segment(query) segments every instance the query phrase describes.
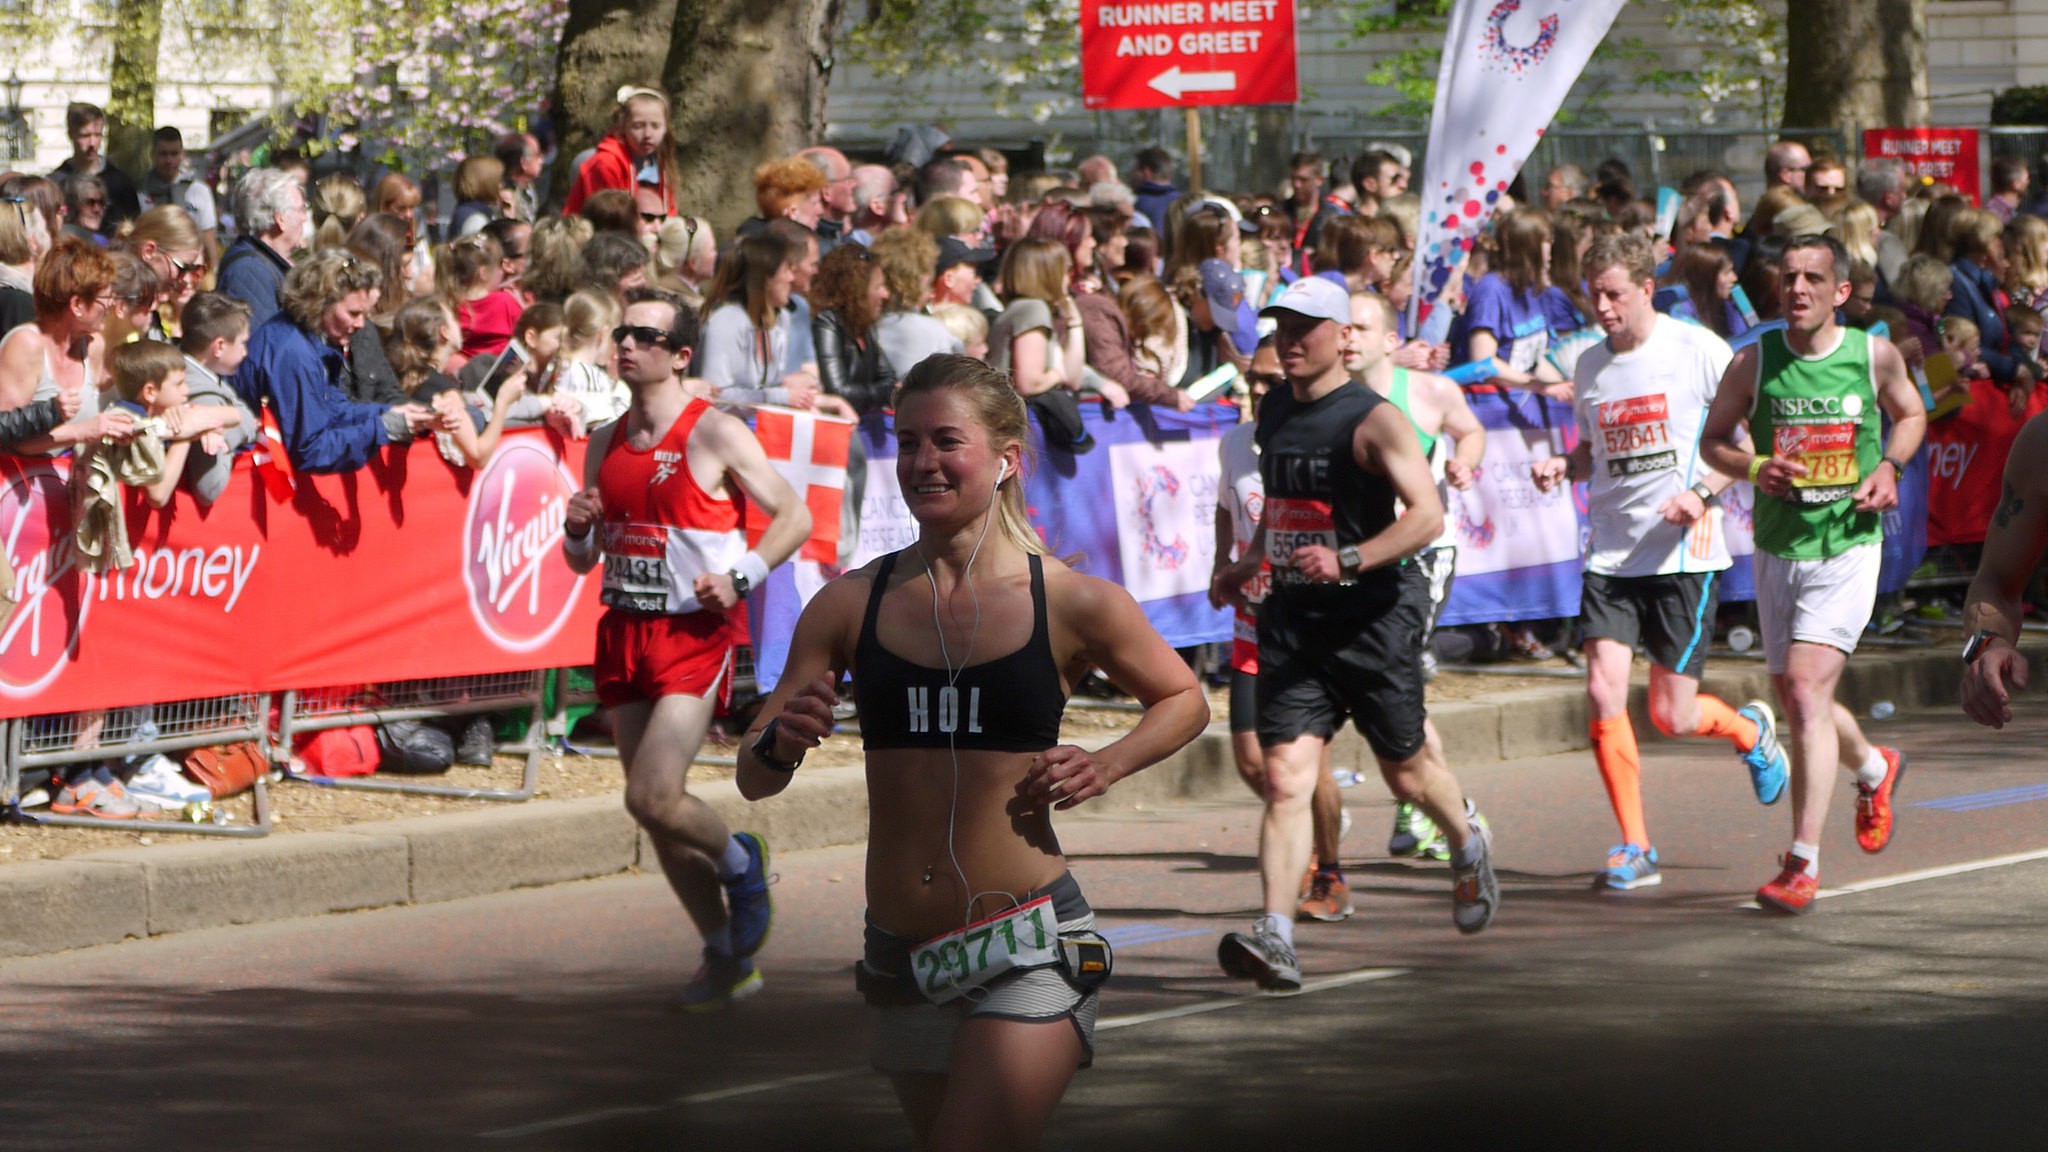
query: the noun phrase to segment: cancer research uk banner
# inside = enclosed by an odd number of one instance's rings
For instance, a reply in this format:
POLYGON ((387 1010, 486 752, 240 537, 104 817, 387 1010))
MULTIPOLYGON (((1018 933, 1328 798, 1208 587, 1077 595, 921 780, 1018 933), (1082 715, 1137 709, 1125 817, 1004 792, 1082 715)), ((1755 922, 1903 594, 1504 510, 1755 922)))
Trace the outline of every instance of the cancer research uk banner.
POLYGON ((1534 148, 1624 4, 1622 0, 1457 0, 1449 19, 1429 133, 1423 182, 1415 186, 1424 213, 1414 269, 1414 299, 1423 316, 1442 292, 1506 189, 1534 148))
MULTIPOLYGON (((1025 493, 1029 518, 1057 557, 1072 557, 1083 571, 1124 585, 1168 643, 1178 648, 1229 639, 1231 614, 1209 607, 1207 592, 1214 551, 1214 516, 1220 476, 1219 440, 1238 421, 1235 407, 1209 403, 1185 414, 1141 405, 1105 414, 1100 404, 1083 403, 1084 425, 1097 441, 1094 450, 1080 455, 1047 450, 1033 416, 1033 443, 1039 459, 1026 476, 1025 493)), ((858 545, 849 562, 854 568, 916 543, 918 531, 897 484, 895 439, 888 417, 874 414, 863 421, 859 432, 868 457, 858 545)), ((779 680, 794 619, 827 575, 785 564, 772 575, 765 595, 750 603, 760 641, 755 654, 756 680, 766 692, 779 680)))
POLYGON ((67 460, 0 458, 0 535, 17 574, 20 605, 0 635, 0 716, 11 717, 269 691, 582 665, 593 659, 598 581, 571 572, 560 550, 568 498, 579 488, 584 445, 535 430, 508 432, 482 471, 450 468, 426 442, 388 449, 360 471, 336 476, 299 474, 286 503, 269 496, 244 454, 224 495, 204 511, 182 492, 161 511, 130 490, 125 507, 134 565, 98 576, 85 570, 74 545, 67 460))
POLYGON ((1583 485, 1560 486, 1546 493, 1537 490, 1530 470, 1535 461, 1571 451, 1578 437, 1572 407, 1525 390, 1482 387, 1468 391, 1468 402, 1487 432, 1485 453, 1473 487, 1464 491, 1449 489, 1445 512, 1457 547, 1455 579, 1439 623, 1449 625, 1577 617, 1579 611, 1584 537, 1583 485))

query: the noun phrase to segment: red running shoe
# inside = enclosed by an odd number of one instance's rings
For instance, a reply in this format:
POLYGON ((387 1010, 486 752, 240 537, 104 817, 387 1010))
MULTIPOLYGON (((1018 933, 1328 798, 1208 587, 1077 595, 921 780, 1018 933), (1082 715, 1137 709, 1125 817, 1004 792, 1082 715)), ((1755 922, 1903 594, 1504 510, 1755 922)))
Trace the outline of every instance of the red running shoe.
POLYGON ((1781 859, 1782 870, 1776 878, 1758 890, 1757 899, 1761 906, 1790 914, 1802 914, 1808 911, 1818 892, 1818 879, 1807 872, 1807 861, 1788 852, 1781 859))
POLYGON ((1874 788, 1858 784, 1855 823, 1857 843, 1864 852, 1873 854, 1883 850, 1890 840, 1894 825, 1893 796, 1906 768, 1906 757, 1895 749, 1877 746, 1877 750, 1887 764, 1887 772, 1882 781, 1874 788))

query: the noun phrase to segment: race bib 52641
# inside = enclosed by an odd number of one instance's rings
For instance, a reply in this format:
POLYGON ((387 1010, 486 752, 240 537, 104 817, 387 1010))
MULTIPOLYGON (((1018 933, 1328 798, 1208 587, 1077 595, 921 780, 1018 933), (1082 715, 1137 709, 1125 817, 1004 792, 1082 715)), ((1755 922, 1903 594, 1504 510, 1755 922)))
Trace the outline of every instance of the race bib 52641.
POLYGON ((1609 477, 1627 477, 1673 468, 1677 461, 1669 429, 1667 398, 1662 393, 1599 403, 1596 409, 1604 459, 1609 477))

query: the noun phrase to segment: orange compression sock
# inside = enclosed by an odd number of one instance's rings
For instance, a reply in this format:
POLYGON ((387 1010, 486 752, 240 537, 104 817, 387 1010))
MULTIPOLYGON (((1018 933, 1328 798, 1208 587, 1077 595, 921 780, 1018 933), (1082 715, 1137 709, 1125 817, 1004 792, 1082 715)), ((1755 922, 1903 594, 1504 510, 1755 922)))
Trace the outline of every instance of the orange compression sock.
POLYGON ((1704 737, 1716 737, 1728 739, 1739 752, 1747 751, 1754 746, 1759 736, 1759 726, 1753 721, 1740 715, 1725 702, 1714 696, 1702 694, 1696 697, 1701 721, 1694 735, 1704 737))
POLYGON ((1638 748, 1629 718, 1625 713, 1609 719, 1591 721, 1590 730, 1595 758, 1626 842, 1649 848, 1640 790, 1640 762, 1638 748))

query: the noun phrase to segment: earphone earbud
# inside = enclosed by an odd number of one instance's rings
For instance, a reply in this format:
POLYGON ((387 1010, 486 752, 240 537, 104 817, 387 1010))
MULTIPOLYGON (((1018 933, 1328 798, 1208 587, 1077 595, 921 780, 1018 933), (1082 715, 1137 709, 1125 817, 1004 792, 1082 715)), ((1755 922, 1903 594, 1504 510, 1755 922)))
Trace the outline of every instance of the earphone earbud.
POLYGON ((1009 475, 1008 463, 1005 458, 1004 460, 999 461, 999 468, 997 480, 998 486, 1009 475))

